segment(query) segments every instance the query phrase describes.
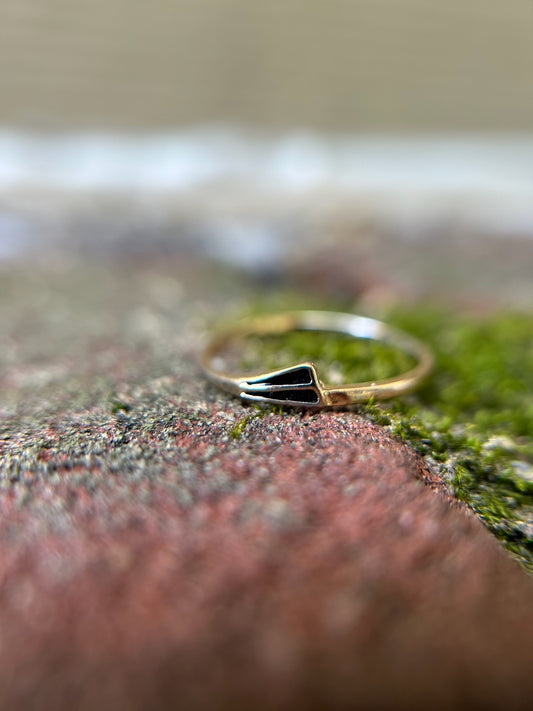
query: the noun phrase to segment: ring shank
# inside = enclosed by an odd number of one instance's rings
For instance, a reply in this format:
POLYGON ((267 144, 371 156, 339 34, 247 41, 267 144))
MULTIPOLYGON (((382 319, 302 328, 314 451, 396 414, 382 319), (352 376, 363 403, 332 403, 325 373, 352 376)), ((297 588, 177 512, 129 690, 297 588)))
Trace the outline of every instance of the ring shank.
POLYGON ((432 369, 433 357, 430 351, 422 342, 406 333, 375 319, 346 313, 319 311, 295 311, 277 314, 257 316, 242 321, 234 327, 222 333, 208 344, 202 356, 201 363, 206 376, 221 387, 248 400, 303 405, 307 407, 321 407, 366 402, 371 399, 380 400, 396 396, 412 390, 432 369), (227 372, 216 363, 217 356, 228 343, 237 338, 249 335, 276 335, 298 330, 330 332, 344 334, 360 339, 374 340, 397 348, 415 357, 417 365, 406 373, 387 379, 333 386, 322 383, 318 378, 314 364, 305 362, 293 368, 310 368, 316 377, 315 387, 320 396, 317 403, 288 402, 286 397, 277 401, 271 394, 265 395, 265 384, 261 389, 263 396, 256 393, 246 394, 251 383, 265 383, 273 378, 277 381, 288 369, 261 374, 244 375, 227 372))

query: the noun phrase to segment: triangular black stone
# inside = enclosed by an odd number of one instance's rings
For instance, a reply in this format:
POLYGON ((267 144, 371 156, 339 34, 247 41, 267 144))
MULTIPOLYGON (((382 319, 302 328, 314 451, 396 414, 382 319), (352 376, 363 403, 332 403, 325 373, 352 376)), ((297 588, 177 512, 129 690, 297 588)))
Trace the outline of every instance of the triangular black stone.
POLYGON ((319 400, 319 395, 315 390, 309 389, 300 389, 290 390, 285 390, 261 392, 261 398, 298 403, 298 402, 312 404, 318 404, 319 400))
POLYGON ((296 369, 287 371, 278 375, 272 376, 259 380, 254 380, 255 383, 262 383, 270 385, 310 385, 314 384, 314 380, 312 370, 306 367, 296 369))

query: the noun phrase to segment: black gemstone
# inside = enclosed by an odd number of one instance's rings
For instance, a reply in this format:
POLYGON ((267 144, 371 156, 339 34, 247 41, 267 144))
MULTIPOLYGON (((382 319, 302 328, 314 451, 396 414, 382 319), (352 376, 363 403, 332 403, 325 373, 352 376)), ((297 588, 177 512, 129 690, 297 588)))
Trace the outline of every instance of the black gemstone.
POLYGON ((260 380, 254 380, 254 383, 262 383, 270 385, 311 385, 314 381, 312 372, 310 368, 304 367, 306 368, 301 368, 287 371, 278 375, 270 376, 260 380))
POLYGON ((287 390, 271 391, 262 392, 260 397, 281 401, 299 402, 311 404, 318 404, 319 400, 319 395, 314 389, 296 389, 292 390, 288 389, 287 390))

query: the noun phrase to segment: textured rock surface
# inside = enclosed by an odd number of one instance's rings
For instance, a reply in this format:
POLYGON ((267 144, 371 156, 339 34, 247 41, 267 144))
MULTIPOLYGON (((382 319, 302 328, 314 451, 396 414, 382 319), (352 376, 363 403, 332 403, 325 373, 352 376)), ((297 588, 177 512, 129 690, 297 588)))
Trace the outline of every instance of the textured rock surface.
POLYGON ((455 503, 412 451, 354 413, 260 413, 220 394, 202 381, 195 359, 206 324, 223 295, 226 308, 242 303, 248 292, 233 280, 193 263, 179 263, 153 266, 14 269, 2 276, 2 446, 0 508, 0 701, 6 709, 267 708, 529 708, 533 694, 531 635, 533 628, 533 584, 473 516, 455 503))

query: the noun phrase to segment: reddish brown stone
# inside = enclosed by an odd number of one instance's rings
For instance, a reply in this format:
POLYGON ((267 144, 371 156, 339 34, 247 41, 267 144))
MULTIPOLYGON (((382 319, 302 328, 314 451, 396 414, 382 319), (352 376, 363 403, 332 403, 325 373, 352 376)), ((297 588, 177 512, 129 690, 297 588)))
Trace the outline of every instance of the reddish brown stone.
POLYGON ((0 709, 108 711, 178 708, 187 711, 317 709, 529 709, 533 695, 533 585, 475 517, 460 507, 414 453, 353 412, 306 415, 296 412, 260 415, 207 385, 198 371, 197 358, 206 324, 221 301, 240 313, 250 293, 237 279, 188 260, 160 263, 12 268, 0 276, 0 331, 5 344, 0 351, 0 709))
MULTIPOLYGON (((237 404, 226 409, 224 403, 177 411, 173 423, 147 422, 120 414, 101 426, 107 465, 94 455, 85 467, 45 451, 37 453, 56 474, 15 484, 1 497, 0 548, 0 702, 5 709, 306 709, 529 708, 533 695, 533 585, 475 518, 423 482, 432 478, 418 458, 380 429, 349 413, 267 415, 249 421, 239 439, 231 436, 237 404), (108 469, 114 448, 141 452, 130 471, 108 469)), ((64 421, 31 435, 64 438, 64 421)))

